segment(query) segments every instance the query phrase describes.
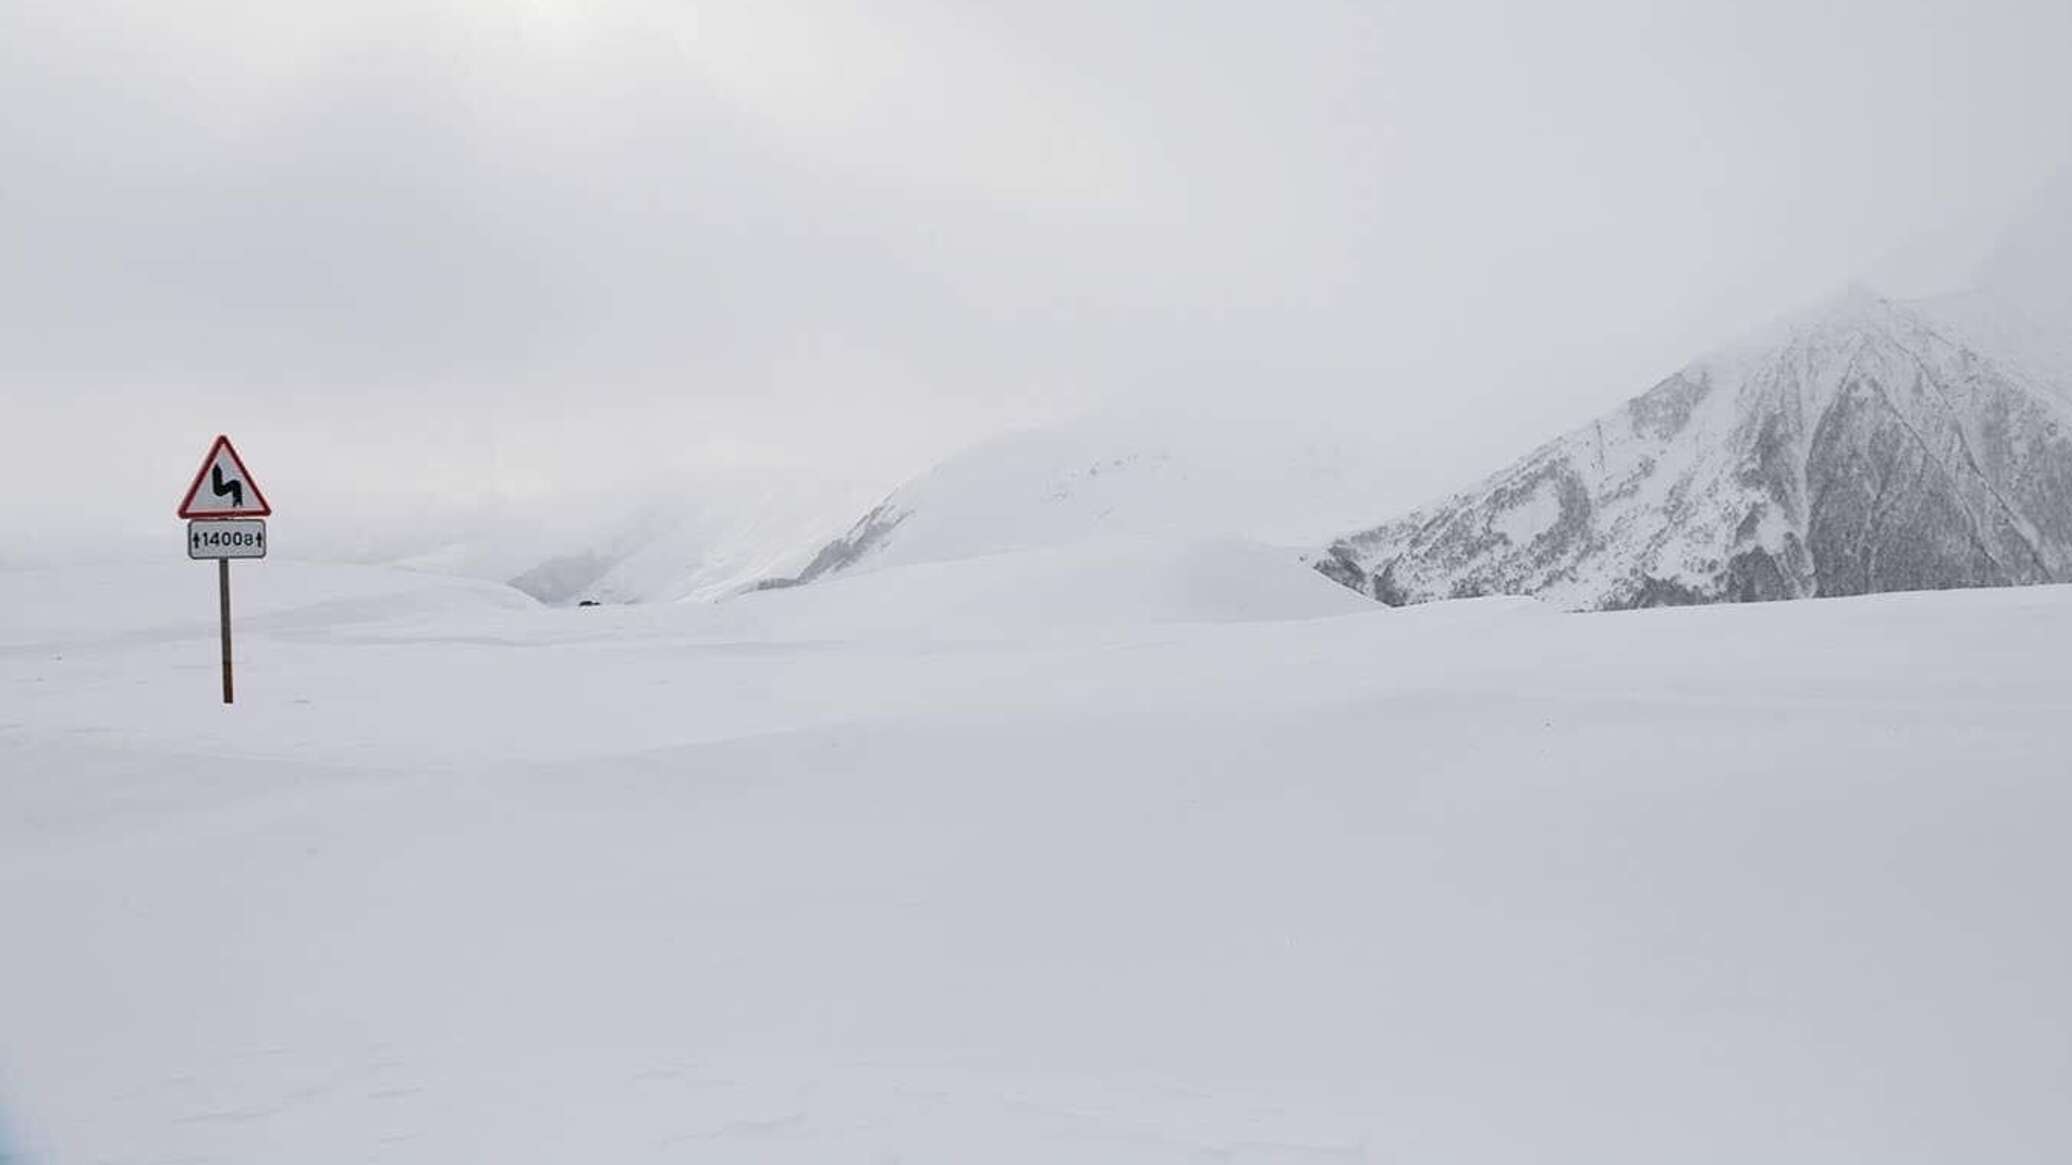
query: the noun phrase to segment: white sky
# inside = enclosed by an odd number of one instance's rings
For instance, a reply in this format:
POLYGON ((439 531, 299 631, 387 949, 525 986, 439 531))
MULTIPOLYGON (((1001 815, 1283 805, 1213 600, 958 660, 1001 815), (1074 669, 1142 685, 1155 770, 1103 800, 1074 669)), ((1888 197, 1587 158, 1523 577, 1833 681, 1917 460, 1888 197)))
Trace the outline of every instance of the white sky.
POLYGON ((51 520, 40 482, 63 481, 72 526, 156 530, 213 432, 236 435, 285 520, 297 505, 391 515, 420 500, 536 496, 673 473, 779 469, 893 482, 981 434, 1149 391, 1198 393, 1202 410, 1314 410, 1421 438, 1417 480, 1457 482, 1631 394, 1715 343, 1858 277, 1899 295, 1957 284, 2000 227, 2072 154, 2072 3, 1902 0, 1545 3, 875 2, 604 3, 555 0, 275 4, 0 0, 0 451, 12 469, 0 534, 35 538, 51 520))

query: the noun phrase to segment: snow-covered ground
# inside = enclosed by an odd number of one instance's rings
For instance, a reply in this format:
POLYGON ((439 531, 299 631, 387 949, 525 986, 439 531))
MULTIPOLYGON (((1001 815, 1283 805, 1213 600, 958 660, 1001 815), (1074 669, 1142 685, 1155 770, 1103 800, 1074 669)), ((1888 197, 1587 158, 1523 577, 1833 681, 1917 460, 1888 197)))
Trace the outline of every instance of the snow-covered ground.
POLYGON ((551 610, 498 586, 369 567, 237 566, 240 704, 216 704, 213 572, 206 567, 0 572, 0 1120, 32 1162, 1354 1162, 2060 1162, 2072 1157, 2072 848, 2072 589, 2043 588, 1572 617, 1512 599, 1390 610, 1368 605, 1282 555, 1244 544, 1132 542, 910 566, 714 604, 551 610))

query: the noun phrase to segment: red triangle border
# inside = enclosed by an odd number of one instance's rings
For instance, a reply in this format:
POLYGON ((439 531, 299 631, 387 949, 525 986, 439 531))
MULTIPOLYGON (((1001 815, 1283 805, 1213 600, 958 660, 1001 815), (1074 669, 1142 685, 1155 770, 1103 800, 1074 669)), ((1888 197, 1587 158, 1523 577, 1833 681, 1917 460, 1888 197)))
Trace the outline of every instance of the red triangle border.
POLYGON ((245 517, 268 517, 273 512, 262 491, 227 436, 219 433, 211 444, 179 506, 178 516, 185 519, 212 519, 230 516, 245 517), (210 467, 215 461, 219 450, 226 450, 257 503, 257 508, 238 511, 235 515, 227 515, 221 512, 193 513, 191 509, 210 467))

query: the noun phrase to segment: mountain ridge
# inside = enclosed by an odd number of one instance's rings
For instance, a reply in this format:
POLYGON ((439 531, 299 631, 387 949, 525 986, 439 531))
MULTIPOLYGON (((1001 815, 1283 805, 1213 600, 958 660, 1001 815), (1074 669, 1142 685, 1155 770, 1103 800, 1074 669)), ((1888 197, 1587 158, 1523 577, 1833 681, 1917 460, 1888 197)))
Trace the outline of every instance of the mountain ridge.
POLYGON ((1390 605, 1492 594, 1530 594, 1571 609, 1605 609, 2072 580, 2072 405, 2019 369, 1981 352, 1925 312, 1858 287, 1764 335, 1693 362, 1611 413, 1554 439, 1479 483, 1396 519, 1336 540, 1312 561, 1324 574, 1390 605))

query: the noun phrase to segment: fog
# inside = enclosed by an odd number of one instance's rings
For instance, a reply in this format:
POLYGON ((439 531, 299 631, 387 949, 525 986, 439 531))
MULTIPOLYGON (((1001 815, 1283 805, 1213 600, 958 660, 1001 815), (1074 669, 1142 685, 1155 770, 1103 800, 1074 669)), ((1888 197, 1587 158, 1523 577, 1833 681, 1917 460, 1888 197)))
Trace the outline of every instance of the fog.
POLYGON ((2059 2, 1517 3, 705 3, 33 3, 0 0, 0 435, 13 483, 0 507, 1 562, 173 541, 171 507, 212 433, 234 434, 285 522, 296 514, 359 553, 409 521, 460 530, 476 515, 695 491, 711 506, 738 483, 808 480, 836 510, 987 434, 1153 397, 1204 413, 1320 420, 1400 464, 1405 494, 1459 481, 1637 391, 1705 349, 1855 279, 1899 296, 1963 285, 2001 230, 2072 157, 2072 7, 2059 2))

